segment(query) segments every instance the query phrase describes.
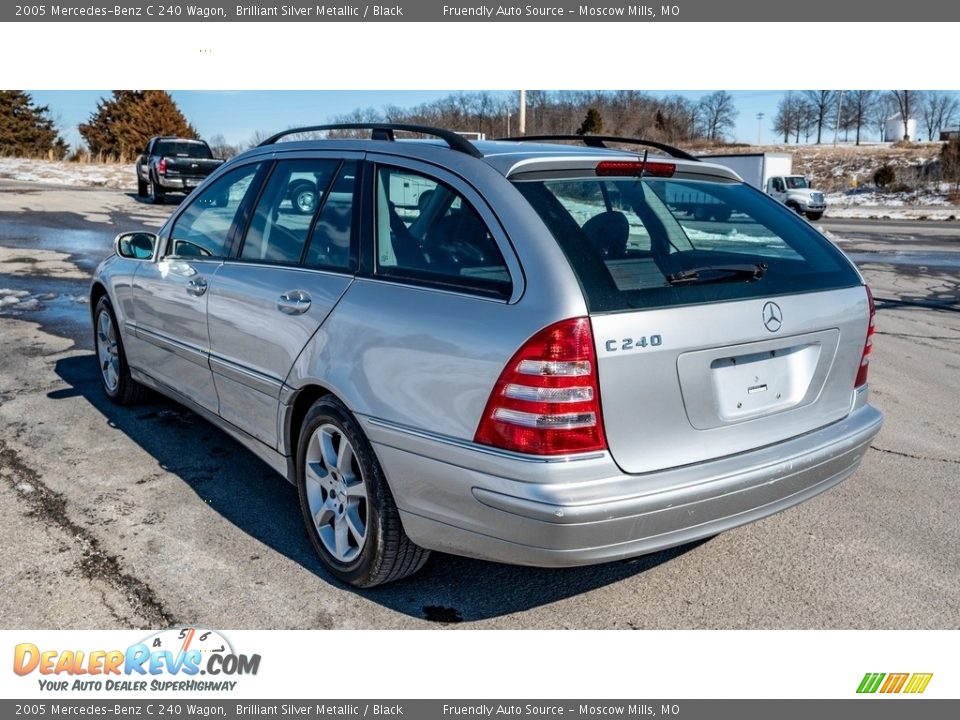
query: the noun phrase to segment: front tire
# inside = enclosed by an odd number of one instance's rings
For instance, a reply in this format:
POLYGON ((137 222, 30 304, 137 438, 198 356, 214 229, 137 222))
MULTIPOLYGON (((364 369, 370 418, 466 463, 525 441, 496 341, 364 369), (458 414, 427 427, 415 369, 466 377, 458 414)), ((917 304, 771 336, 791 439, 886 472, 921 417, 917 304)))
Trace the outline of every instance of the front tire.
POLYGON ((811 221, 816 221, 822 218, 824 213, 822 212, 807 212, 807 218, 811 221))
POLYGON ((430 552, 415 545, 404 533, 397 508, 379 463, 370 444, 359 425, 343 404, 331 397, 325 397, 314 403, 304 420, 299 439, 297 461, 297 483, 302 513, 311 542, 327 569, 340 580, 356 587, 366 588, 401 579, 418 571, 427 560, 430 552))
POLYGON ((147 182, 140 178, 138 173, 137 184, 137 191, 138 197, 142 198, 147 197, 148 193, 148 188, 149 184, 147 182))
POLYGON ((119 405, 131 405, 142 401, 148 394, 148 390, 134 380, 130 373, 116 319, 109 298, 105 295, 98 301, 94 314, 94 344, 100 372, 101 383, 105 393, 112 402, 119 405))

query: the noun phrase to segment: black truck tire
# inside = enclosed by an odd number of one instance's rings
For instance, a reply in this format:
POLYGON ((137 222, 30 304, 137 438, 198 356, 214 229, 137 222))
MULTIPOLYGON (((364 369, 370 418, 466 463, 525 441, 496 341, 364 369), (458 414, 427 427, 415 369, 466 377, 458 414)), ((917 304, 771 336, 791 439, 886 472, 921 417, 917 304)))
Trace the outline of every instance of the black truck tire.
POLYGON ((165 192, 156 180, 155 178, 152 178, 150 185, 150 199, 153 204, 163 204, 165 201, 165 192))

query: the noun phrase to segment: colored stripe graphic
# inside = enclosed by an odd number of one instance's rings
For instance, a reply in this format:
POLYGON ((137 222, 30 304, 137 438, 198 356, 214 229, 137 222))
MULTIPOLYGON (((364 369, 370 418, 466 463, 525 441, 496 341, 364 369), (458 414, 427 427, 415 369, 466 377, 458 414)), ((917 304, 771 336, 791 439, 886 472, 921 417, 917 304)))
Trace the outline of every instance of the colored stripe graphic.
POLYGON ((933 674, 931 673, 914 673, 904 691, 906 693, 923 693, 932 678, 933 674))
POLYGON ((909 677, 909 673, 891 673, 888 676, 886 681, 880 689, 879 693, 899 693, 909 677))
POLYGON ((923 693, 933 677, 933 673, 892 673, 888 675, 881 673, 871 673, 867 672, 855 692, 862 694, 870 694, 874 693, 889 694, 905 693, 916 694, 923 693))
POLYGON ((885 676, 885 673, 869 673, 868 671, 865 675, 856 692, 859 693, 872 693, 876 692, 885 676))

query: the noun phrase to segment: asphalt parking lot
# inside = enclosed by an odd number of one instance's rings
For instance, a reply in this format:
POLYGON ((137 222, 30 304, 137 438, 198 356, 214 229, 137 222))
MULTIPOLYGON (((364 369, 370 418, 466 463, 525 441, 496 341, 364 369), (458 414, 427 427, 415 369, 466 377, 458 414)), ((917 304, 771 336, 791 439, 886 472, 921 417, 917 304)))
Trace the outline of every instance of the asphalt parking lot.
POLYGON ((122 191, 52 188, 0 180, 0 507, 0 625, 4 628, 136 628, 188 623, 217 628, 892 628, 960 628, 960 224, 824 220, 820 224, 859 263, 880 302, 871 372, 872 401, 887 413, 886 423, 858 473, 835 489, 796 508, 697 544, 621 563, 571 570, 517 568, 435 554, 420 575, 365 593, 344 587, 323 571, 302 528, 295 490, 230 438, 182 407, 161 398, 134 408, 114 408, 101 393, 92 348, 86 295, 90 273, 120 230, 158 227, 174 205, 153 207, 122 191))

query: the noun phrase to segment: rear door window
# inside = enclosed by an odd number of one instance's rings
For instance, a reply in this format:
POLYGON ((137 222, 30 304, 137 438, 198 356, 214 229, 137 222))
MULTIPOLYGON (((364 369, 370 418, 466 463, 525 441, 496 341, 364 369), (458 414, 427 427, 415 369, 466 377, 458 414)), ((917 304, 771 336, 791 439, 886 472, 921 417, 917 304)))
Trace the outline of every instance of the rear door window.
POLYGON ((630 177, 606 178, 589 177, 581 179, 516 180, 515 185, 531 204, 562 247, 582 285, 591 311, 597 312, 691 304, 849 287, 860 284, 859 276, 843 255, 803 220, 774 200, 743 183, 630 177))
POLYGON ((354 266, 356 253, 352 251, 353 201, 357 163, 351 160, 309 158, 293 160, 283 160, 276 163, 258 199, 239 254, 239 259, 270 264, 298 265, 302 262, 312 267, 335 270, 348 269, 354 266))
POLYGON ((358 166, 357 162, 349 160, 342 164, 326 193, 321 200, 322 204, 313 230, 305 260, 306 264, 312 267, 342 269, 356 267, 356 256, 353 234, 354 201, 358 166))
POLYGON ((240 253, 240 259, 272 263, 299 264, 307 241, 320 200, 338 167, 337 160, 314 160, 279 161, 274 168, 259 198, 240 253))

